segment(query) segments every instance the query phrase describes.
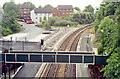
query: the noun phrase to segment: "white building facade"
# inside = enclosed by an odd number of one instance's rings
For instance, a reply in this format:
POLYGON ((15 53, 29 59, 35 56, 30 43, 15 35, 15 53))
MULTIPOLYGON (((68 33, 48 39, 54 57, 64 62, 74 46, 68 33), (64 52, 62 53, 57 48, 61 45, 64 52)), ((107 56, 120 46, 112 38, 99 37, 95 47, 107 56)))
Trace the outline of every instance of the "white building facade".
POLYGON ((53 15, 52 9, 50 8, 35 8, 35 9, 31 11, 31 18, 34 23, 41 23, 40 20, 40 18, 42 22, 43 21, 45 17, 47 21, 49 18, 50 17, 54 16, 53 15))

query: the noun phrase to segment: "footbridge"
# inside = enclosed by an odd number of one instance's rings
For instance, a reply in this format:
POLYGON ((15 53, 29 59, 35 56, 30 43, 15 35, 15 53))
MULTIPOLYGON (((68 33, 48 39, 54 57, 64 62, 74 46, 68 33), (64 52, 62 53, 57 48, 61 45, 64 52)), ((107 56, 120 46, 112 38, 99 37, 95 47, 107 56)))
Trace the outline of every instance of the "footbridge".
POLYGON ((107 64, 106 59, 109 57, 107 56, 95 55, 94 52, 86 52, 88 51, 81 52, 83 51, 78 52, 72 51, 74 52, 68 52, 70 51, 66 52, 59 51, 51 52, 46 52, 30 51, 11 51, 8 53, 2 53, 0 54, 0 58, 1 58, 3 59, 0 59, 6 63, 58 63, 56 64, 63 63, 67 63, 71 64, 80 63, 92 64, 99 65, 103 65, 107 64))

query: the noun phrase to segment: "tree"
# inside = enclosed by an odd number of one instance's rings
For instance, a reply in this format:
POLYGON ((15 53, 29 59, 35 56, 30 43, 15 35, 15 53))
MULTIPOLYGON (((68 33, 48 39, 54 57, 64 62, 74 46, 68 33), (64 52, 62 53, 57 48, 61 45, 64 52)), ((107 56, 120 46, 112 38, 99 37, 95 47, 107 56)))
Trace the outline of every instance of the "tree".
POLYGON ((115 11, 114 3, 111 2, 107 5, 106 6, 104 12, 105 12, 105 16, 114 15, 115 11))
POLYGON ((94 22, 95 33, 96 31, 97 33, 97 29, 100 27, 98 27, 100 23, 98 19, 97 18, 94 22))
POLYGON ((20 7, 13 2, 8 2, 4 4, 4 11, 7 16, 11 17, 12 16, 16 17, 18 14, 20 10, 20 7))
POLYGON ((87 5, 83 11, 84 12, 91 12, 93 15, 94 11, 94 7, 93 9, 92 5, 88 5, 88 7, 87 5))
POLYGON ((15 18, 11 17, 12 18, 2 20, 2 35, 4 36, 15 33, 19 32, 20 30, 19 24, 15 21, 15 18))
POLYGON ((120 1, 118 4, 117 2, 117 7, 115 13, 116 15, 120 15, 120 1))
POLYGON ((100 7, 100 8, 96 15, 96 20, 97 18, 100 22, 104 17, 104 12, 103 7, 100 7))
POLYGON ((22 4, 26 4, 29 5, 31 10, 33 10, 35 7, 36 9, 35 5, 30 2, 25 2, 22 4))
POLYGON ((50 25, 53 26, 56 21, 56 17, 50 17, 49 20, 50 25))
MULTIPOLYGON (((110 79, 120 79, 120 58, 119 53, 114 53, 110 56, 111 57, 107 59, 107 61, 108 65, 104 66, 106 67, 101 70, 106 72, 103 74, 110 79)), ((116 52, 119 52, 120 50, 118 51, 116 52)))
POLYGON ((45 15, 43 19, 46 20, 46 16, 45 15))
POLYGON ((91 23, 95 20, 94 19, 93 15, 89 12, 77 12, 79 13, 74 13, 73 15, 73 19, 71 19, 75 22, 78 22, 80 24, 84 24, 91 23))
POLYGON ((0 39, 2 36, 2 26, 0 24, 0 39))
POLYGON ((75 10, 80 11, 81 11, 79 7, 74 7, 75 10))
POLYGON ((103 5, 101 5, 96 17, 95 24, 95 26, 99 27, 97 28, 95 27, 97 31, 96 33, 97 39, 96 37, 97 41, 97 42, 100 47, 98 47, 99 53, 100 55, 101 53, 99 52, 107 52, 109 56, 108 60, 107 58, 107 63, 109 63, 105 66, 106 67, 101 70, 104 71, 104 76, 106 76, 106 78, 113 79, 119 79, 120 77, 120 5, 119 7, 120 1, 116 3, 108 2, 103 5), (102 41, 103 40, 104 40, 103 47, 103 48, 105 50, 101 51, 102 50, 102 46, 100 45, 102 41), (102 34, 100 31, 102 30, 104 30, 102 34), (101 23, 98 23, 99 22, 101 23), (102 38, 103 37, 105 38, 102 38))
POLYGON ((40 17, 40 22, 42 22, 42 17, 40 17))
MULTIPOLYGON (((99 25, 97 32, 98 32, 99 38, 98 38, 100 41, 102 48, 103 46, 103 51, 102 49, 97 52, 100 54, 102 54, 107 48, 111 47, 113 46, 110 46, 109 42, 110 44, 112 39, 114 39, 109 36, 112 36, 115 29, 113 25, 114 25, 113 22, 114 24, 113 20, 108 17, 105 17, 101 22, 99 25), (103 32, 100 31, 103 30, 103 32)), ((111 45, 112 45, 112 44, 111 43, 111 45)))
POLYGON ((45 8, 53 8, 53 6, 49 4, 48 4, 43 7, 45 8))
POLYGON ((41 4, 38 8, 42 8, 41 4))

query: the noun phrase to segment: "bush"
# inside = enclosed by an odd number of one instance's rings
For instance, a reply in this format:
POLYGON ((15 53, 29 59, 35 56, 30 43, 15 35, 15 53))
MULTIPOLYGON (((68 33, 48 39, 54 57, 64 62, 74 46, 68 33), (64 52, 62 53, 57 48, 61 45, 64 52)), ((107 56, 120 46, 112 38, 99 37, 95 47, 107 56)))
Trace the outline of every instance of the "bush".
POLYGON ((8 19, 2 20, 2 32, 3 36, 7 36, 6 35, 19 32, 20 30, 19 24, 16 22, 14 18, 12 18, 8 19))
POLYGON ((65 20, 61 20, 54 23, 56 24, 53 25, 58 26, 65 26, 70 25, 71 26, 79 24, 76 22, 69 21, 65 20))

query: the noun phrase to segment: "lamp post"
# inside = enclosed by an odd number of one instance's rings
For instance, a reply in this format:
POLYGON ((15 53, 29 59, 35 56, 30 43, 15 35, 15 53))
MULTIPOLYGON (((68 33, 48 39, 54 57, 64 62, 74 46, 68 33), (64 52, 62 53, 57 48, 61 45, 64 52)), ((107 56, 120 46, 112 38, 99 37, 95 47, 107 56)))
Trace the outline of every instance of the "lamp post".
POLYGON ((104 33, 103 35, 103 30, 101 30, 102 36, 102 56, 103 54, 103 47, 104 35, 103 37, 104 33))

